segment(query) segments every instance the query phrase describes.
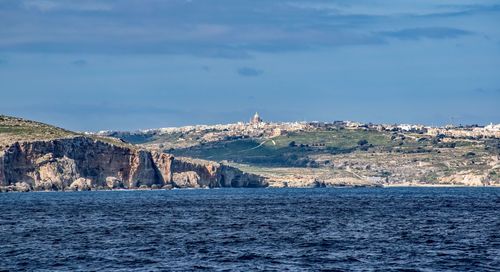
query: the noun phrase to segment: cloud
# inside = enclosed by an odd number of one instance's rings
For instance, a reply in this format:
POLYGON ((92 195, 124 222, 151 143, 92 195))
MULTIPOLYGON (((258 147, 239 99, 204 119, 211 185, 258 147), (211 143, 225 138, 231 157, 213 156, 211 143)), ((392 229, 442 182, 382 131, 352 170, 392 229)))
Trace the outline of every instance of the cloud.
POLYGON ((425 27, 423 28, 413 28, 403 29, 395 31, 391 31, 379 32, 384 36, 398 39, 403 40, 419 40, 423 38, 432 39, 451 39, 474 34, 473 32, 455 28, 437 27, 425 27))
POLYGON ((439 25, 450 16, 460 15, 471 20, 478 12, 498 12, 500 8, 495 7, 462 5, 442 6, 432 3, 395 3, 387 0, 378 0, 375 4, 364 0, 346 1, 342 0, 330 1, 309 0, 293 1, 220 0, 215 4, 208 1, 196 1, 174 0, 165 1, 153 0, 154 5, 145 5, 141 0, 123 0, 119 1, 99 0, 73 1, 55 0, 0 0, 0 25, 8 26, 0 32, 0 52, 99 54, 164 54, 233 59, 249 59, 260 53, 278 53, 350 46, 367 46, 384 44, 391 38, 409 40, 454 38, 478 32, 498 37, 498 34, 483 25, 474 23, 471 32, 454 28, 453 23, 446 21, 450 28, 438 27, 414 28, 418 26, 439 25), (402 30, 387 28, 395 25, 400 26, 402 30))
POLYGON ((481 88, 477 88, 472 90, 473 93, 479 95, 500 95, 500 88, 494 89, 487 89, 481 88))
POLYGON ((464 16, 478 14, 496 13, 500 12, 500 5, 496 4, 496 5, 469 4, 461 4, 463 5, 457 4, 452 5, 438 5, 438 9, 443 9, 449 10, 444 12, 437 12, 424 15, 430 17, 449 17, 464 16))
POLYGON ((264 71, 249 67, 242 67, 237 69, 237 73, 241 76, 250 77, 254 77, 259 76, 263 74, 263 72, 264 71))
POLYGON ((24 1, 23 4, 24 8, 31 10, 36 10, 41 12, 62 11, 80 11, 84 12, 101 11, 109 11, 113 8, 111 5, 98 2, 90 1, 58 1, 40 0, 35 1, 24 1))
POLYGON ((87 65, 87 61, 82 59, 77 59, 79 60, 75 60, 71 62, 71 64, 79 67, 83 67, 83 66, 87 65))
POLYGON ((59 6, 58 5, 56 2, 50 1, 45 1, 42 0, 38 1, 27 1, 23 3, 25 8, 28 9, 35 9, 44 12, 50 11, 55 9, 59 6))

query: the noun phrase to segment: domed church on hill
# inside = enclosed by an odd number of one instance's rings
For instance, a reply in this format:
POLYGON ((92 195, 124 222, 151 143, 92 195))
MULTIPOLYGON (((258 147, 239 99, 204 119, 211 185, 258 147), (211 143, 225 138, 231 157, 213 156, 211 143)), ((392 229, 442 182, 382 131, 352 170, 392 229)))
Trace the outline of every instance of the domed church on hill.
POLYGON ((256 112, 255 114, 250 121, 250 124, 258 124, 264 121, 260 118, 260 117, 258 113, 256 112))

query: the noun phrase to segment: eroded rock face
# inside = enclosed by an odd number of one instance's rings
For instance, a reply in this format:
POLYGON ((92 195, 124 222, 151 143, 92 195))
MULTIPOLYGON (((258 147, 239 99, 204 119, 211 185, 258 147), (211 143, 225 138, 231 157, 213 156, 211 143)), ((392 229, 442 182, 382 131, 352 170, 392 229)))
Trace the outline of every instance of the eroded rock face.
POLYGON ((69 188, 71 189, 69 190, 82 191, 86 191, 91 190, 94 186, 94 185, 91 179, 82 178, 79 178, 72 182, 69 188))
POLYGON ((79 176, 76 165, 75 161, 65 156, 61 158, 55 158, 52 153, 49 153, 34 162, 39 166, 37 171, 33 172, 29 175, 34 178, 35 181, 40 181, 31 185, 37 190, 63 190, 69 184, 73 181, 75 177, 79 176))
POLYGON ((486 174, 480 174, 474 173, 470 171, 464 171, 439 179, 438 181, 445 184, 461 185, 468 186, 485 186, 490 185, 486 174))
POLYGON ((142 150, 114 145, 87 137, 81 136, 70 138, 66 138, 46 141, 16 142, 0 153, 0 189, 17 191, 36 190, 78 190, 127 188, 131 189, 144 188, 162 188, 177 187, 181 188, 216 187, 263 187, 267 185, 261 177, 244 173, 238 169, 210 161, 194 160, 183 158, 176 159, 171 155, 159 152, 142 150))
POLYGON ((116 189, 123 188, 123 181, 118 179, 119 178, 113 177, 107 177, 106 180, 106 184, 108 188, 112 189, 116 189))
POLYGON ((154 162, 152 156, 150 152, 144 150, 140 150, 135 152, 131 157, 130 170, 130 174, 128 180, 128 188, 149 187, 154 184, 164 184, 163 175, 159 171, 154 162))
POLYGON ((29 184, 28 184, 24 182, 17 182, 14 186, 14 190, 20 192, 26 192, 30 191, 30 187, 29 184))
POLYGON ((0 183, 5 186, 21 182, 28 184, 32 190, 63 190, 72 186, 77 189, 86 188, 80 177, 90 182, 90 187, 107 188, 137 188, 142 185, 150 186, 154 184, 162 186, 168 181, 163 180, 163 175, 167 176, 171 173, 164 174, 157 168, 150 152, 142 150, 137 150, 113 145, 86 137, 76 137, 46 141, 40 141, 16 143, 10 146, 0 158, 0 183))
POLYGON ((4 163, 3 156, 4 158, 4 151, 1 151, 0 149, 0 186, 7 186, 8 184, 5 178, 4 163))
POLYGON ((198 182, 200 187, 220 187, 218 183, 217 171, 218 163, 203 160, 193 159, 180 157, 173 159, 171 168, 174 175, 175 173, 192 172, 196 172, 199 176, 199 180, 198 182))
POLYGON ((174 159, 172 155, 164 153, 153 151, 152 153, 152 157, 155 164, 159 171, 162 176, 163 180, 167 183, 172 181, 172 173, 171 166, 174 159))
POLYGON ((228 187, 267 187, 268 185, 267 181, 261 176, 243 172, 237 168, 215 162, 203 160, 182 157, 173 159, 171 169, 173 174, 187 172, 191 171, 197 173, 199 176, 198 185, 203 188, 228 187))
POLYGON ((173 174, 173 178, 172 180, 173 186, 180 188, 199 188, 200 186, 199 181, 200 183, 200 177, 196 172, 192 171, 189 171, 185 172, 175 173, 173 174))

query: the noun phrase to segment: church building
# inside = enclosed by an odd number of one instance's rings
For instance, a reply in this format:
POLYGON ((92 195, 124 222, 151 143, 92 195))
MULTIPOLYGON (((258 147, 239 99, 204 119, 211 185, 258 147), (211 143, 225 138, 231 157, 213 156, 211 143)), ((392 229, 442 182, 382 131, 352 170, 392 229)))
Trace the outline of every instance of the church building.
POLYGON ((260 118, 260 117, 258 113, 256 112, 255 114, 250 121, 250 124, 258 124, 264 121, 260 118))

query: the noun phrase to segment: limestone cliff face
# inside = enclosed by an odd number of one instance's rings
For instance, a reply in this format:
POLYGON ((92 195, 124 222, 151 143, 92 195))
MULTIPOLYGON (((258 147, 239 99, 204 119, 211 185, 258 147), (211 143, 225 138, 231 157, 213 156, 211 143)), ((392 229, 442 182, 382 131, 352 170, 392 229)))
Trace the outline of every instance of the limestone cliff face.
POLYGON ((194 172, 199 178, 189 180, 188 185, 179 187, 259 187, 264 186, 263 180, 257 176, 245 174, 237 169, 210 162, 199 164, 184 160, 177 160, 172 155, 161 153, 114 145, 87 137, 82 136, 77 137, 43 141, 17 142, 0 152, 0 186, 5 190, 16 190, 20 191, 35 190, 79 190, 98 189, 135 188, 160 188, 166 186, 177 186, 173 179, 175 173, 194 172))
POLYGON ((20 183, 26 183, 34 190, 62 190, 70 187, 75 180, 82 184, 81 178, 85 179, 91 188, 107 188, 110 178, 115 180, 113 187, 136 188, 142 185, 149 186, 155 184, 164 185, 163 175, 155 165, 152 154, 146 151, 120 147, 86 137, 75 137, 47 141, 17 142, 9 147, 4 153, 0 160, 3 167, 1 184, 5 186, 20 183))
POLYGON ((172 181, 172 171, 171 166, 174 159, 172 155, 159 152, 152 152, 152 154, 153 160, 159 172, 162 176, 162 178, 166 183, 172 181))
POLYGON ((4 158, 4 151, 0 151, 0 186, 6 186, 7 184, 7 182, 5 178, 4 163, 3 156, 4 158))
MULTIPOLYGON (((199 187, 206 187, 210 188, 219 187, 268 187, 268 182, 262 177, 254 174, 246 173, 234 167, 210 161, 179 157, 181 158, 175 158, 172 163, 172 170, 174 174, 173 181, 176 184, 184 184, 185 183, 186 176, 179 175, 175 175, 175 173, 193 172, 199 175, 198 182, 199 187)), ((190 181, 194 179, 191 174, 190 181)))

